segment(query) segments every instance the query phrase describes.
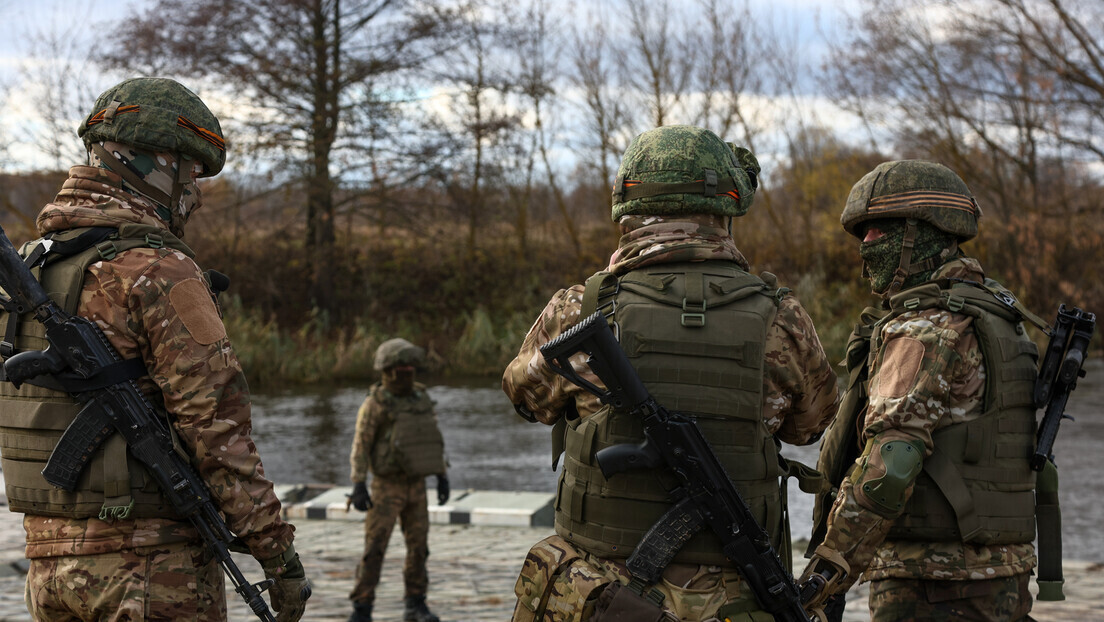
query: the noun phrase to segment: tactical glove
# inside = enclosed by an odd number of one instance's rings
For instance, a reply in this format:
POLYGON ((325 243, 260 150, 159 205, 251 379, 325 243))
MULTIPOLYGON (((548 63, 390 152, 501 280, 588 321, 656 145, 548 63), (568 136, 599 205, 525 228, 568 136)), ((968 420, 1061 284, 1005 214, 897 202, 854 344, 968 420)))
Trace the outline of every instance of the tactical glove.
POLYGON ((836 551, 822 544, 815 551, 798 582, 804 608, 815 620, 827 620, 825 609, 832 597, 846 590, 850 583, 846 581, 850 573, 849 563, 836 551), (842 589, 836 589, 843 584, 842 589))
POLYGON ((438 505, 444 505, 447 501, 450 495, 449 481, 446 475, 441 474, 436 476, 437 482, 437 495, 438 505))
POLYGON ((306 602, 312 594, 311 586, 298 555, 290 544, 288 549, 280 555, 261 562, 266 578, 275 581, 269 590, 272 609, 277 612, 276 622, 298 622, 303 615, 306 602))
MULTIPOLYGON (((359 511, 366 511, 373 506, 367 487, 365 482, 355 482, 352 495, 347 495, 350 503, 359 511)), ((347 504, 346 509, 349 509, 347 504)))

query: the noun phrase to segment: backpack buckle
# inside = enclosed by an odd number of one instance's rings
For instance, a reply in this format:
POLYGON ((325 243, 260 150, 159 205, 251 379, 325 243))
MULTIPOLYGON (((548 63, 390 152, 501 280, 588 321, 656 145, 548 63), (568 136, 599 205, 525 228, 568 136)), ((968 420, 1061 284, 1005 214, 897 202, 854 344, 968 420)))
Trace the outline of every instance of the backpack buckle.
POLYGON ((965 298, 947 293, 945 297, 945 305, 948 310, 958 313, 965 305, 965 298))
POLYGON ((103 261, 110 261, 116 257, 118 250, 113 241, 108 240, 96 245, 96 250, 103 261))
POLYGON ((685 327, 703 327, 705 324, 705 313, 707 304, 704 300, 699 303, 691 303, 685 297, 682 306, 684 313, 681 314, 681 325, 685 327))

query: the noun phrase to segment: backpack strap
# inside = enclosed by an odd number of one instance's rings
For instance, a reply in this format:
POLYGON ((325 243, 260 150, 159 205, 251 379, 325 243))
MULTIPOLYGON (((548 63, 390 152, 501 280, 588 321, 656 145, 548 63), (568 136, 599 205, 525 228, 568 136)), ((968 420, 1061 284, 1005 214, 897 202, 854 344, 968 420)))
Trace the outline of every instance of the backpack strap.
POLYGON ((607 271, 599 271, 586 280, 584 286, 584 294, 582 300, 580 318, 587 318, 597 310, 601 310, 607 319, 611 318, 615 309, 616 302, 614 298, 619 289, 619 283, 616 275, 607 271))

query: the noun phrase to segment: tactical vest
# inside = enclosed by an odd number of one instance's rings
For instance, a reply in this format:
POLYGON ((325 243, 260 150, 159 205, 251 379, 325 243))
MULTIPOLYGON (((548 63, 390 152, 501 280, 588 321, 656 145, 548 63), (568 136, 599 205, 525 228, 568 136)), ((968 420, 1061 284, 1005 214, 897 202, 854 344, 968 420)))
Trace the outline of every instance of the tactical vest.
MULTIPOLYGON (((1024 334, 1023 315, 1010 303, 1016 299, 996 282, 987 279, 984 287, 972 283, 939 281, 901 292, 890 299, 890 313, 874 327, 870 350, 872 358, 879 350, 881 326, 907 311, 938 308, 970 316, 987 371, 982 416, 972 421, 939 428, 932 433, 934 453, 926 458, 910 499, 888 535, 890 539, 933 541, 958 541, 980 545, 1032 542, 1035 536, 1035 472, 1030 469, 1028 460, 1033 451, 1036 424, 1033 392, 1038 354, 1036 345, 1024 334)), ((822 453, 844 457, 849 453, 838 444, 855 444, 861 408, 842 411, 832 427, 840 426, 840 434, 826 435, 822 453)), ((824 468, 836 471, 850 467, 822 464, 824 468)), ((866 391, 864 386, 849 387, 849 391, 866 391)), ((849 367, 857 362, 848 359, 849 367)))
MULTIPOLYGON (((619 341, 649 391, 663 406, 695 418, 733 482, 750 507, 757 522, 771 534, 772 543, 778 547, 785 531, 779 478, 785 474, 776 443, 763 421, 764 352, 767 329, 772 323, 779 302, 774 288, 730 262, 708 261, 642 267, 619 278, 601 272, 587 281, 583 316, 599 307, 612 322, 619 341)), ((672 505, 668 491, 674 488, 677 480, 663 469, 628 471, 606 481, 594 458, 601 449, 621 443, 639 443, 644 439, 642 423, 623 411, 605 407, 594 414, 566 422, 563 465, 555 505, 555 525, 558 535, 601 557, 626 558, 649 529, 672 505)), ((731 563, 720 553, 720 542, 712 532, 703 529, 679 551, 674 561, 721 565, 731 563)))
POLYGON ((372 399, 382 405, 388 414, 388 420, 377 432, 371 455, 372 472, 376 475, 404 475, 408 477, 420 477, 445 473, 447 467, 444 452, 444 442, 433 408, 433 402, 429 397, 423 384, 415 382, 413 394, 399 398, 387 390, 378 381, 371 389, 372 399))
MULTIPOLYGON (((126 443, 120 435, 112 434, 97 451, 82 473, 76 489, 72 492, 53 487, 40 475, 57 441, 79 412, 80 405, 66 392, 45 386, 52 384, 49 379, 37 378, 23 384, 18 390, 6 380, 0 381, 0 456, 10 510, 35 515, 79 518, 178 517, 144 467, 127 453, 126 443)), ((126 224, 117 230, 103 227, 73 229, 49 235, 52 246, 43 259, 44 268, 36 261, 33 271, 46 291, 57 304, 72 315, 77 311, 87 267, 94 262, 109 261, 128 249, 171 247, 192 256, 192 251, 168 231, 153 226, 126 224)), ((0 312, 0 350, 6 358, 19 351, 44 349, 47 345, 44 327, 29 317, 0 312)), ((25 244, 21 252, 25 257, 41 253, 41 240, 25 244)))

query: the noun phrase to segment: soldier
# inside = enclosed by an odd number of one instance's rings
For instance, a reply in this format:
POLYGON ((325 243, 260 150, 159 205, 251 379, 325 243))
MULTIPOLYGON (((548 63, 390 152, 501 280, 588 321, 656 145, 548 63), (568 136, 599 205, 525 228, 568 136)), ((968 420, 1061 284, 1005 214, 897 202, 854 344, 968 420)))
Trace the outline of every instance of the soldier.
POLYGON ((425 351, 400 337, 383 342, 376 351, 374 366, 381 374, 381 380, 373 385, 358 412, 350 463, 354 490, 349 501, 356 509, 367 512, 365 523, 365 551, 357 569, 357 582, 350 595, 355 608, 348 622, 369 622, 384 556, 396 519, 400 520, 406 546, 406 555, 403 573, 405 591, 403 620, 413 622, 438 622, 439 618, 428 610, 426 603, 428 580, 426 565, 428 554, 428 515, 425 476, 436 475, 438 504, 443 504, 450 498, 443 438, 425 385, 414 381, 416 368, 424 365, 425 351), (371 496, 366 485, 367 472, 372 471, 371 496))
MULTIPOLYGON (((197 95, 175 81, 161 78, 129 79, 105 91, 77 130, 89 151, 89 164, 74 166, 54 202, 43 207, 36 224, 43 239, 24 245, 27 262, 60 306, 96 322, 128 365, 126 373, 164 412, 180 451, 188 456, 231 528, 275 582, 269 593, 278 621, 294 622, 303 615, 308 582, 293 545, 293 526, 280 519, 281 507, 251 439, 250 398, 246 380, 228 339, 212 289, 181 239, 185 222, 203 203, 195 178, 217 175, 225 164, 225 150, 219 122, 197 95)), ((80 408, 68 393, 44 386, 0 384, 0 409, 4 414, 0 440, 10 510, 24 513, 28 566, 26 603, 37 621, 227 620, 222 571, 190 522, 176 513, 118 434, 108 437, 89 464, 75 492, 50 487, 40 473, 60 435, 80 408)), ((3 357, 46 346, 40 323, 1 313, 3 357)))
MULTIPOLYGON (((757 604, 733 561, 721 556, 719 540, 708 529, 695 535, 666 568, 660 584, 633 588, 649 602, 633 613, 606 607, 629 578, 624 562, 643 535, 673 505, 667 494, 675 478, 661 469, 621 474, 605 481, 594 461, 596 451, 611 444, 642 441, 642 426, 551 371, 538 349, 599 308, 612 320, 619 340, 650 392, 666 407, 695 417, 742 495, 784 559, 790 558, 784 488, 786 467, 778 452, 778 439, 795 444, 813 443, 836 411, 836 379, 809 317, 797 300, 768 273, 756 278, 730 235, 732 218, 745 214, 751 204, 760 168, 750 151, 727 144, 710 131, 688 126, 665 126, 635 137, 624 154, 614 188, 612 217, 624 233, 607 269, 553 296, 525 338, 518 355, 505 370, 502 387, 522 418, 558 426, 553 433, 555 459, 566 454, 555 503, 555 534, 531 548, 516 585, 515 621, 632 619, 641 620, 771 619, 757 604)), ((587 380, 599 382, 587 369, 587 380)))
POLYGON ((826 474, 847 472, 834 499, 821 500, 820 508, 830 508, 826 521, 816 531, 803 581, 818 574, 828 579, 819 597, 806 605, 813 610, 830 596, 842 593, 862 575, 871 585, 869 605, 873 620, 1024 620, 1032 608, 1027 579, 1034 565, 1034 472, 1028 467, 1034 439, 1033 385, 1036 373, 1036 347, 1025 335, 1021 320, 1030 316, 1007 290, 986 277, 980 263, 959 251, 959 244, 976 236, 981 211, 966 184, 953 171, 937 163, 909 160, 882 163, 853 186, 842 214, 842 226, 861 241, 859 252, 875 293, 883 299, 883 310, 867 310, 864 323, 852 337, 847 359, 851 380, 839 416, 824 439, 821 465, 826 474))

